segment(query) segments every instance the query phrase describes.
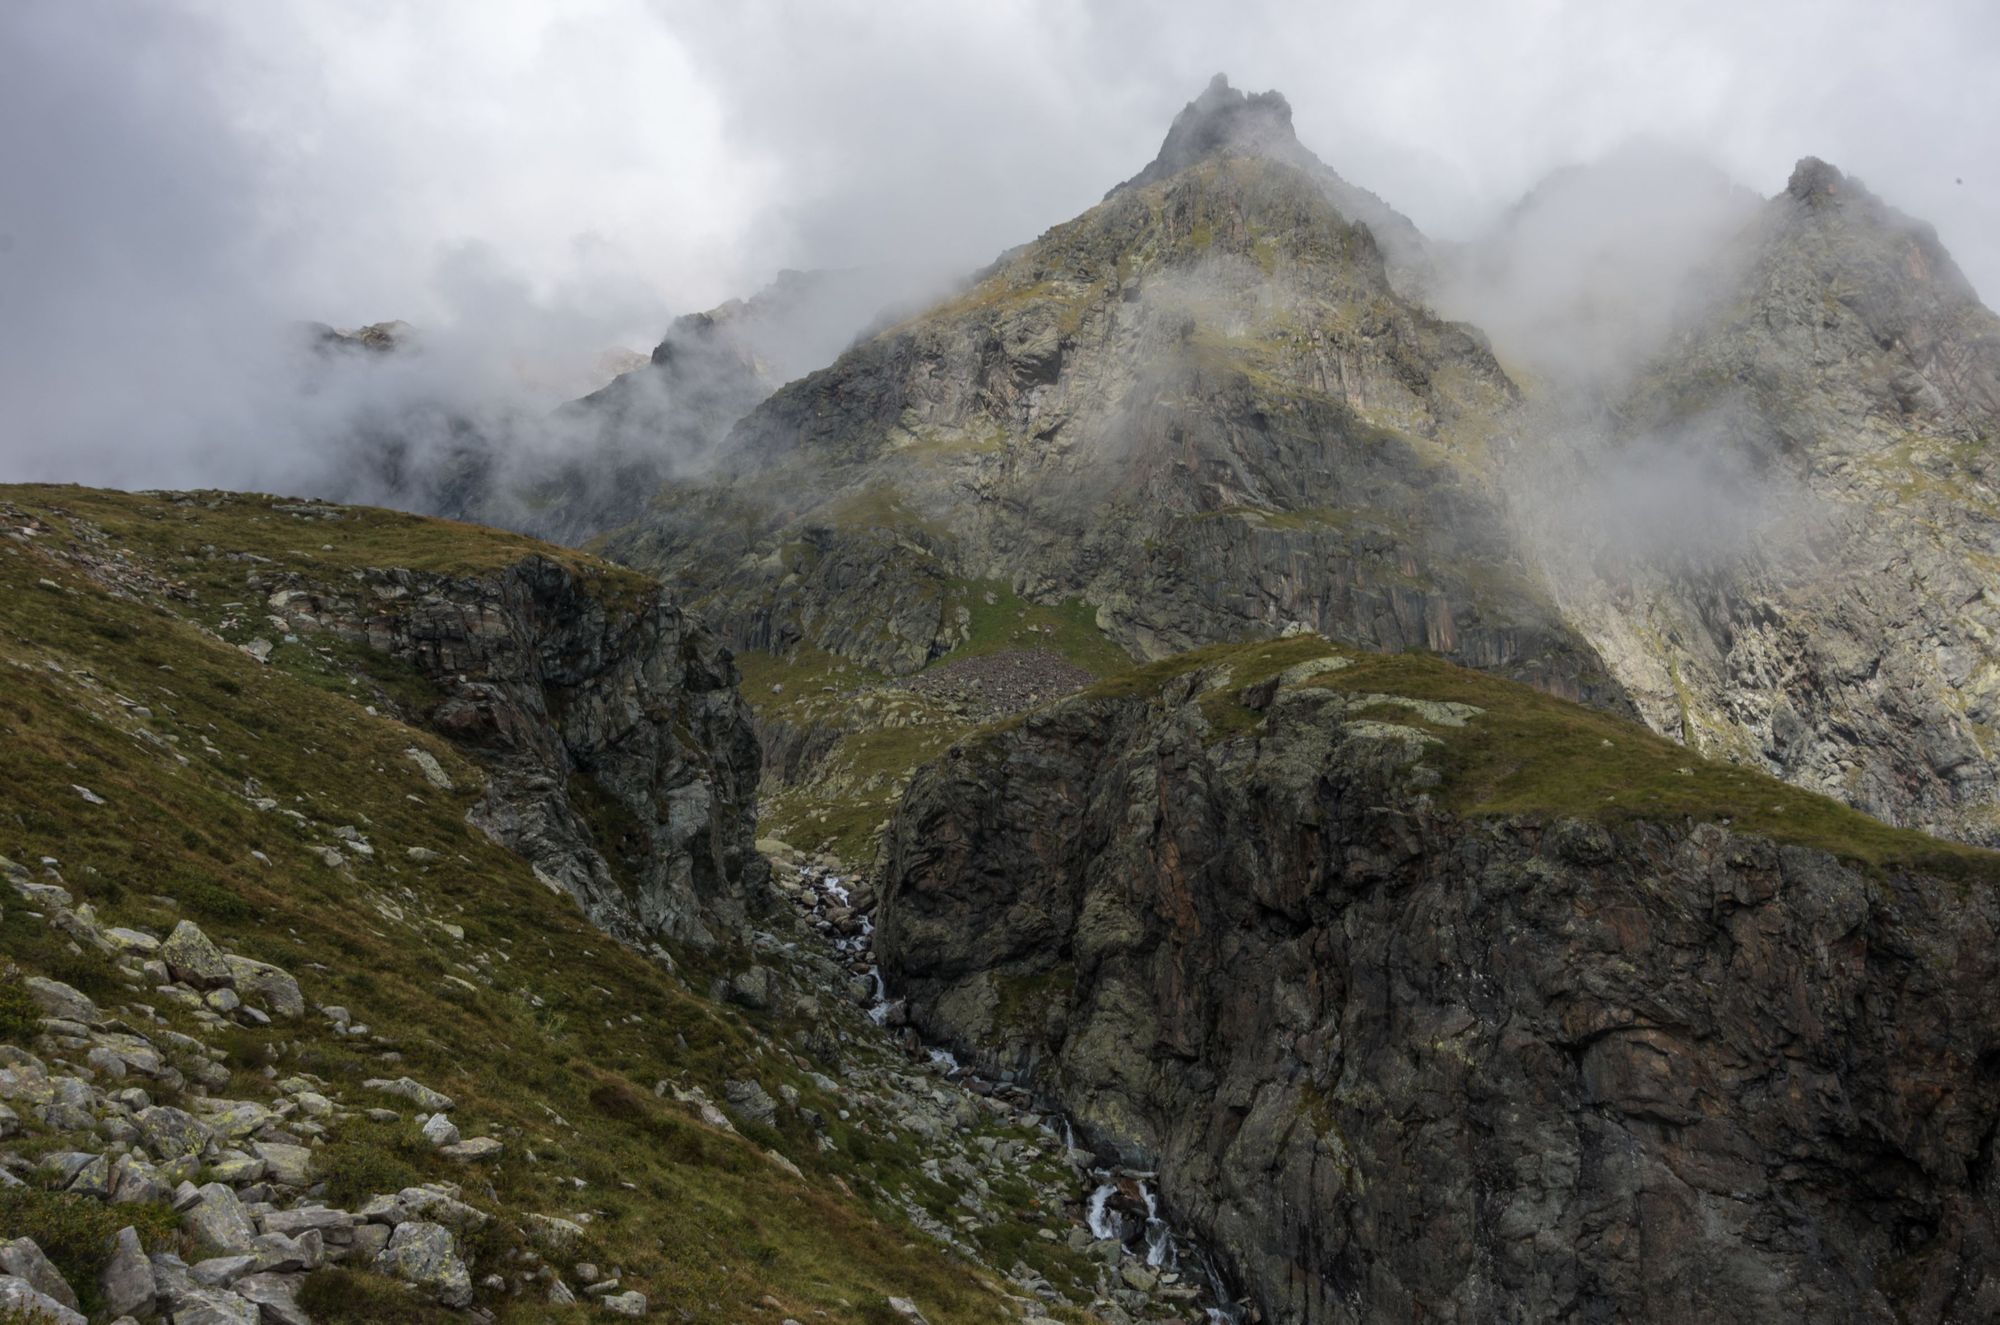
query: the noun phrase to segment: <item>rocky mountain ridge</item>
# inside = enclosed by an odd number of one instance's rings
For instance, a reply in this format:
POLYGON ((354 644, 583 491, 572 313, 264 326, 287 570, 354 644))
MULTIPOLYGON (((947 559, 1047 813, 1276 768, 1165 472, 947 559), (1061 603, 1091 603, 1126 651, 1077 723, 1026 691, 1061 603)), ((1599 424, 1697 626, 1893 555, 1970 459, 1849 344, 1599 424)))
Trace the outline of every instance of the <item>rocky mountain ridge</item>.
POLYGON ((1990 480, 1996 326, 1932 235, 1824 164, 1804 162, 1787 190, 1762 203, 1684 159, 1644 150, 1552 183, 1488 249, 1432 259, 1479 267, 1497 299, 1534 274, 1566 227, 1599 225, 1604 277, 1498 328, 1502 358, 1540 367, 1516 383, 1475 329, 1441 321, 1405 297, 1380 237, 1396 226, 1344 196, 1291 132, 1289 106, 1275 93, 1247 97, 1219 80, 1178 117, 1157 159, 1095 209, 1007 256, 966 293, 877 336, 765 402, 732 431, 711 477, 667 487, 652 513, 606 541, 611 556, 662 574, 720 624, 732 646, 794 666, 808 657, 905 677, 946 661, 970 639, 976 597, 995 583, 1039 606, 1089 613, 1105 638, 1140 659, 1299 625, 1375 649, 1418 647, 1645 718, 1657 731, 1834 795, 1883 818, 1974 841, 1994 841, 1992 547, 1990 480), (1671 245, 1601 215, 1631 175, 1689 195, 1654 209, 1671 245))
POLYGON ((1551 590, 1657 729, 1761 767, 1890 820, 1973 841, 1996 841, 1993 711, 1996 676, 1993 560, 2000 550, 1991 442, 2000 425, 2000 320, 1984 307, 1928 227, 1902 216, 1835 168, 1808 158, 1757 216, 1731 261, 1743 274, 1646 367, 1610 415, 1586 426, 1574 463, 1527 468, 1514 498, 1551 590), (1566 517, 1589 491, 1621 493, 1600 503, 1621 529, 1566 517), (1650 489, 1672 504, 1652 513, 1632 507, 1650 489))
POLYGON ((969 739, 919 774, 892 825, 878 936, 889 981, 927 1033, 1052 1091, 1090 1137, 1159 1172, 1164 1203, 1222 1255, 1268 1320, 1982 1320, 2000 1309, 2000 1248, 1993 1219, 1994 1073, 1995 856, 1940 848, 1748 773, 1702 765, 1643 729, 1433 663, 1364 656, 1303 637, 1177 658, 969 739))
POLYGON ((1502 518, 1478 479, 1484 436, 1515 399, 1513 387, 1474 335, 1439 321, 1397 295, 1371 232, 1342 218, 1314 174, 1266 155, 1224 154, 1113 197, 1014 256, 965 294, 878 336, 768 400, 734 429, 712 477, 667 488, 647 518, 606 542, 614 558, 660 572, 744 648, 788 656, 800 644, 901 676, 964 642, 967 583, 997 579, 1038 604, 1081 600, 1114 644, 1149 658, 1210 640, 1303 623, 1377 648, 1425 647, 1616 704, 1619 698, 1590 652, 1557 620, 1507 546, 1502 518))

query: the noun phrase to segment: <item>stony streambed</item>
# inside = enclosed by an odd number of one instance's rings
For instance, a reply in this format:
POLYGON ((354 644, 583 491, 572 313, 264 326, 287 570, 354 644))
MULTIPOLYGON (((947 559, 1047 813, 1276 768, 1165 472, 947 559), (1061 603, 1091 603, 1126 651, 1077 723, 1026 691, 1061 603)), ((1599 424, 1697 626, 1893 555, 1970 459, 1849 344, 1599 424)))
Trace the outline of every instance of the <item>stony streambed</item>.
POLYGON ((778 887, 792 900, 803 922, 826 942, 851 979, 850 994, 911 1059, 928 1064, 943 1078, 974 1095, 1004 1099, 1026 1113, 1050 1138, 1059 1138, 1077 1184, 1073 1204, 1079 1216, 1068 1237, 1072 1250, 1094 1252, 1124 1289, 1197 1311, 1212 1325, 1243 1321, 1246 1308, 1228 1289, 1207 1252, 1174 1228, 1161 1207, 1152 1172, 1106 1163, 1090 1149, 1078 1145, 1072 1121, 1017 1080, 988 1075, 961 1062, 949 1049, 925 1042, 907 1018, 903 1002, 885 984, 873 948, 875 892, 869 884, 821 865, 775 862, 778 887))

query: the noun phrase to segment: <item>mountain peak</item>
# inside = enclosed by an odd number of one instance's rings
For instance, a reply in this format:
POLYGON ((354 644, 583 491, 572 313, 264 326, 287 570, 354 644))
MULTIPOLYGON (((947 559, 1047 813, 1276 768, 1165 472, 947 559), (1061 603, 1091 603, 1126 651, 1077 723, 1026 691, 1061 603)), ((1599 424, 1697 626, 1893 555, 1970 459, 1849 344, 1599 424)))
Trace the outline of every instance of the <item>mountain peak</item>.
POLYGON ((1155 159, 1142 172, 1118 188, 1141 187, 1184 170, 1207 157, 1229 154, 1262 156, 1296 163, 1313 160, 1294 135, 1290 102, 1277 90, 1248 94, 1231 86, 1225 73, 1217 73, 1204 91, 1177 114, 1155 159))
POLYGON ((1787 185, 1787 192, 1798 201, 1813 205, 1838 201, 1846 178, 1839 169, 1815 157, 1807 156, 1798 161, 1787 185))

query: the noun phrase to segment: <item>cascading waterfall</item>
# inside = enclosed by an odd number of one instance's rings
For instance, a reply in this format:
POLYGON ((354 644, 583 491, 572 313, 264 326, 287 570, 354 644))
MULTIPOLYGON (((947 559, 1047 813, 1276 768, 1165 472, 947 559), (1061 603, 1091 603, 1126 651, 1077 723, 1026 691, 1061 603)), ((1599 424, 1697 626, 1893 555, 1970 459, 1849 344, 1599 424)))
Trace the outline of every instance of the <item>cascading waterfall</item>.
POLYGON ((1159 1215, 1156 1197, 1149 1183, 1141 1179, 1140 1190, 1146 1211, 1145 1237, 1146 1245, 1146 1264, 1152 1268, 1172 1268, 1171 1262, 1174 1258, 1171 1233, 1166 1221, 1159 1215))
POLYGON ((1107 1209, 1109 1198, 1116 1193, 1115 1185, 1106 1183, 1098 1186, 1091 1194, 1086 1208, 1086 1223, 1093 1236, 1100 1240, 1112 1240, 1118 1236, 1118 1230, 1107 1209))
MULTIPOLYGON (((1161 1215, 1151 1173, 1096 1168, 1093 1173, 1096 1184, 1085 1202, 1085 1222, 1093 1239, 1118 1243, 1121 1255, 1140 1257, 1149 1269, 1166 1274, 1177 1272, 1183 1250, 1168 1221, 1161 1215), (1143 1218, 1124 1196, 1129 1214, 1121 1215, 1111 1204, 1136 1188, 1143 1218)), ((874 924, 867 912, 854 912, 847 920, 847 927, 831 936, 835 950, 858 966, 865 961, 872 992, 866 1015, 877 1025, 886 1026, 902 1000, 892 1000, 873 950, 874 924)), ((1210 1325, 1242 1325, 1244 1314, 1241 1304, 1232 1299, 1213 1259, 1204 1248, 1189 1247, 1201 1279, 1217 1304, 1204 1308, 1210 1325)), ((834 906, 852 912, 852 894, 839 877, 808 868, 800 873, 815 895, 815 915, 834 906)), ((920 1044, 915 1051, 948 1077, 976 1082, 982 1079, 963 1065, 949 1049, 920 1044)), ((1073 1121, 1059 1110, 1047 1109, 1041 1125, 1051 1136, 1060 1134, 1067 1153, 1079 1149, 1073 1121)))

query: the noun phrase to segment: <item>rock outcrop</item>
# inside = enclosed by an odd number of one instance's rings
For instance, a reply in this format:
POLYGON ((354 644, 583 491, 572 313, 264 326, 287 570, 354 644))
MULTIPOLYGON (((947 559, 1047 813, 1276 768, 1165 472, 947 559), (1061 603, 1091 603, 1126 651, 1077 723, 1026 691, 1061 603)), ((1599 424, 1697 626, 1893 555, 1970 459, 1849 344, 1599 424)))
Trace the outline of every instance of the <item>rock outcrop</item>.
POLYGON ((362 571, 353 590, 273 574, 258 581, 290 629, 305 637, 324 632, 364 643, 414 666, 437 689, 438 701, 416 716, 478 760, 491 774, 472 822, 529 861, 547 885, 570 894, 597 925, 629 941, 669 940, 705 946, 742 933, 747 917, 763 904, 767 872, 753 848, 760 753, 728 651, 659 589, 635 579, 612 589, 549 557, 530 555, 486 574, 444 574, 391 568, 362 571))
POLYGON ((1272 90, 1249 95, 1231 86, 1225 74, 1216 74, 1206 89, 1176 116, 1154 161, 1137 175, 1111 191, 1106 197, 1161 181, 1208 158, 1229 155, 1264 158, 1282 162, 1308 174, 1345 219, 1366 226, 1386 256, 1389 271, 1400 292, 1415 299, 1424 297, 1436 277, 1429 243, 1412 222, 1378 196, 1338 175, 1296 139, 1290 105, 1282 93, 1272 90))
POLYGON ((1566 470, 1554 455, 1524 469, 1516 487, 1524 540, 1548 569, 1549 590, 1655 727, 1896 822, 1971 841, 2000 843, 2000 790, 1993 733, 2000 721, 1999 489, 1992 446, 2000 431, 2000 319, 1984 307, 1931 228, 1900 214, 1833 166, 1808 157, 1725 254, 1697 317, 1624 389, 1607 417, 1574 430, 1595 438, 1566 470))
POLYGON ((877 942, 890 983, 926 1032, 1025 1073, 1069 1108, 1098 1146, 1158 1167, 1166 1208, 1217 1247, 1267 1320, 1974 1321, 2000 1313, 1994 1141, 2000 1117, 2000 922, 1992 856, 1916 846, 1867 870, 1840 859, 1854 839, 1920 843, 1764 780, 1785 844, 1735 831, 1708 813, 1627 814, 1623 806, 1750 774, 1702 765, 1638 729, 1486 680, 1475 688, 1408 660, 1237 650, 1152 669, 968 741, 918 775, 894 822, 877 942), (1566 813, 1479 813, 1545 778, 1588 788, 1566 813), (1591 800, 1620 807, 1611 823, 1594 822, 1591 800))

